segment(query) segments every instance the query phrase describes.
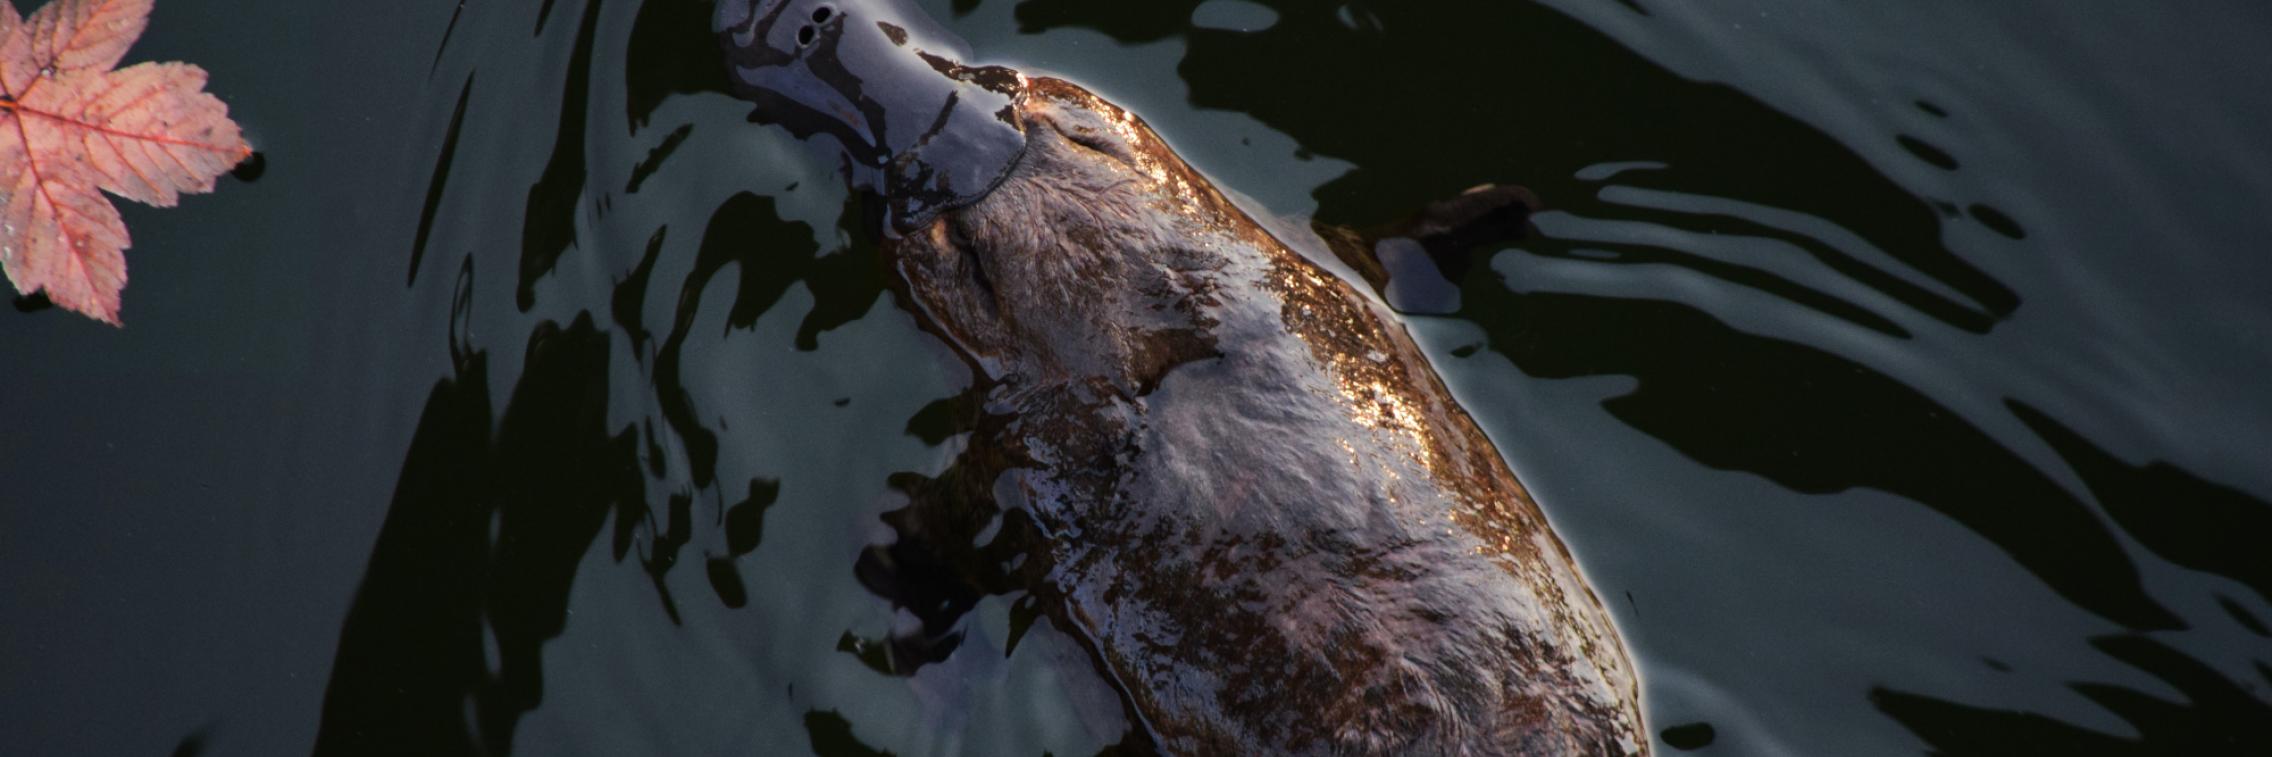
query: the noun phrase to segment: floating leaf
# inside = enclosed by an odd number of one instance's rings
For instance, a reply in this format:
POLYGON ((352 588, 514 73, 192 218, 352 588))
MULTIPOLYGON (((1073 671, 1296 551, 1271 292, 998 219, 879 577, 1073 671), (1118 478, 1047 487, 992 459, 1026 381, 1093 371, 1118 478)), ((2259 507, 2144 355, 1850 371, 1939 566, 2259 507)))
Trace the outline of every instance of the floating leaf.
POLYGON ((153 0, 54 0, 26 19, 6 0, 0 0, 0 267, 21 294, 43 293, 56 305, 116 325, 127 275, 123 252, 132 242, 118 211, 98 190, 159 207, 177 205, 180 194, 210 192, 217 178, 252 154, 223 103, 203 90, 208 75, 199 67, 180 63, 148 63, 112 70, 146 27, 153 0))

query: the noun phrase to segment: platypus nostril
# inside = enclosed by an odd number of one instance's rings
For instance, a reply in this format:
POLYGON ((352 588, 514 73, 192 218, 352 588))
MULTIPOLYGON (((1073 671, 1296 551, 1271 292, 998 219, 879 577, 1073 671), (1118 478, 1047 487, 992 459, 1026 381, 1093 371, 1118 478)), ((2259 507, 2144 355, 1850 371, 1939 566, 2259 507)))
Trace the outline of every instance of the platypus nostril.
POLYGON ((812 14, 812 21, 817 24, 825 23, 835 16, 835 12, 833 6, 823 5, 814 10, 812 14))
POLYGON ((808 25, 800 28, 797 37, 799 47, 808 46, 814 42, 816 38, 816 29, 812 26, 808 25))

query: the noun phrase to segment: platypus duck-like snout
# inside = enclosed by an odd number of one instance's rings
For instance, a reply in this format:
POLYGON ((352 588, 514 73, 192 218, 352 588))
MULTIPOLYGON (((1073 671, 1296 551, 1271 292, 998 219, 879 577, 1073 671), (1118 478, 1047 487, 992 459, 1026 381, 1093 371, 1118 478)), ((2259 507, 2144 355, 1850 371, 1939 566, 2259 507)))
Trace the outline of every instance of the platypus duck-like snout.
POLYGON ((940 213, 976 202, 1001 182, 1016 165, 1027 143, 1016 108, 1025 91, 1025 78, 1005 67, 964 65, 970 55, 961 41, 900 0, 719 0, 714 26, 724 47, 735 94, 756 104, 752 120, 784 126, 801 138, 827 134, 841 147, 849 180, 857 188, 878 193, 888 200, 891 230, 902 234, 928 223, 940 213))

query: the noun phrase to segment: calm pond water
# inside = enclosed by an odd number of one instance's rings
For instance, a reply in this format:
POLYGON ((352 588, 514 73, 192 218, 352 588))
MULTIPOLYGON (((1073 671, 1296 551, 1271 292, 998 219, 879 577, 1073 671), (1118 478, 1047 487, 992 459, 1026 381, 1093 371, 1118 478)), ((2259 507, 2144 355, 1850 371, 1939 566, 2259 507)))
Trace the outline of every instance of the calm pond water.
MULTIPOLYGON (((1347 2, 939 0, 925 4, 991 60, 1070 76, 1143 114, 1200 168, 1292 225, 1377 226, 1476 183, 1524 184, 1545 200, 1537 237, 1477 256, 1458 276, 1459 310, 1407 322, 1533 489, 1627 631, 1663 754, 2272 754, 2272 256, 2272 5, 2252 3, 1366 0, 1347 2)), ((944 468, 967 380, 890 296, 862 211, 821 157, 724 95, 703 0, 480 0, 379 3, 164 1, 132 59, 200 62, 268 161, 265 173, 173 210, 124 209, 136 237, 123 331, 23 302, 0 329, 9 378, 0 410, 0 753, 29 755, 554 754, 1091 754, 1121 739, 1123 724, 1068 638, 1039 623, 1007 654, 1019 600, 940 584, 893 595, 961 610, 939 646, 894 644, 922 623, 862 579, 862 553, 892 540, 895 481, 944 468)))

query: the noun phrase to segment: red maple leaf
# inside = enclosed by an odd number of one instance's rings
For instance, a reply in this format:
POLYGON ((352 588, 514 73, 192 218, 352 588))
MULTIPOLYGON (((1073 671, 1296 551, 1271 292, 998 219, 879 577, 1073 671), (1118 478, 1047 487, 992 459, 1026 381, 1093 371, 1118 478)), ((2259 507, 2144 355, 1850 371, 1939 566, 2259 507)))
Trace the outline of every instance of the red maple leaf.
POLYGON ((208 74, 197 66, 179 63, 148 63, 112 70, 145 29, 153 0, 53 0, 27 19, 20 16, 9 0, 0 0, 0 268, 22 294, 44 291, 54 304, 117 326, 126 273, 123 251, 132 243, 117 209, 97 189, 159 207, 173 207, 182 192, 211 192, 215 180, 251 154, 225 104, 203 90, 208 74))

